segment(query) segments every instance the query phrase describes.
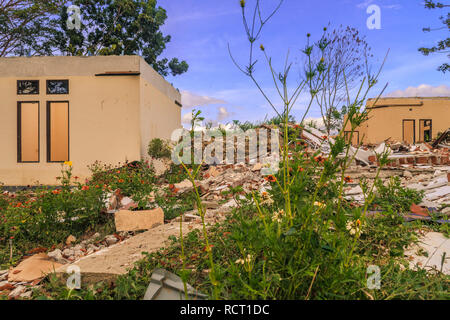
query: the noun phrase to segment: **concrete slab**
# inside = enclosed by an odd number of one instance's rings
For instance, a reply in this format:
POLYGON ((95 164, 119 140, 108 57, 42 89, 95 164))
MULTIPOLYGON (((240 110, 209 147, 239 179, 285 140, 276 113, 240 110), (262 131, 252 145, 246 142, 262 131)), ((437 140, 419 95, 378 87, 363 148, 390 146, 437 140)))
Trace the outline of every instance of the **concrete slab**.
POLYGON ((115 221, 116 231, 120 232, 123 231, 130 231, 147 230, 151 229, 156 226, 164 224, 164 211, 160 208, 152 210, 140 211, 136 211, 122 210, 115 213, 115 221))
MULTIPOLYGON (((112 280, 118 276, 127 273, 134 265, 134 263, 143 258, 143 252, 150 253, 164 247, 167 241, 170 236, 179 236, 179 223, 172 223, 163 225, 137 235, 127 240, 114 245, 92 254, 70 264, 62 266, 56 270, 57 276, 62 279, 66 279, 69 275, 67 271, 69 267, 76 266, 80 268, 82 285, 94 283, 105 280, 112 280)), ((200 228, 202 224, 194 223, 183 223, 183 235, 191 231, 200 228)))
POLYGON ((17 266, 9 272, 8 279, 9 282, 31 282, 37 279, 41 278, 57 269, 63 265, 55 262, 49 258, 47 254, 41 253, 32 256, 23 261, 17 266))
POLYGON ((442 233, 430 232, 421 238, 419 243, 413 245, 405 251, 405 255, 410 258, 410 268, 412 269, 421 268, 429 270, 436 269, 443 272, 445 274, 450 275, 450 239, 445 237, 442 233))

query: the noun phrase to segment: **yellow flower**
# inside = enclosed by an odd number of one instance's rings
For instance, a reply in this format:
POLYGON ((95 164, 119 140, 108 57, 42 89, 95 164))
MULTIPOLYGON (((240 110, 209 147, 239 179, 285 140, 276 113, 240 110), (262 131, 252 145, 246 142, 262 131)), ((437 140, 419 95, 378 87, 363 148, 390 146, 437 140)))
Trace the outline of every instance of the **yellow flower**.
POLYGON ((72 167, 73 164, 72 161, 65 161, 64 164, 70 167, 72 167))

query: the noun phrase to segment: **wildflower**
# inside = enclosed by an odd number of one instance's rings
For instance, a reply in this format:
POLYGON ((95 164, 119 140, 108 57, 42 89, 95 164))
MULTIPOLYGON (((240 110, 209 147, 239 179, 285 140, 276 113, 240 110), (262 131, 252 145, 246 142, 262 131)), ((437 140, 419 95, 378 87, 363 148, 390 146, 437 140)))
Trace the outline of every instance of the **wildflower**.
POLYGON ((75 176, 74 179, 77 180, 80 178, 77 176, 75 176))
POLYGON ((279 224, 282 220, 282 216, 284 215, 284 210, 282 209, 276 212, 274 212, 272 219, 273 222, 278 222, 279 224))
POLYGON ((264 178, 265 180, 270 182, 273 183, 277 181, 277 178, 272 175, 270 175, 264 178))
POLYGON ((354 181, 348 176, 344 178, 344 180, 346 183, 350 183, 354 181))
POLYGON ((51 192, 55 195, 56 195, 60 194, 60 190, 54 190, 51 192))
POLYGON ((319 202, 315 201, 317 202, 314 202, 314 205, 320 208, 324 207, 326 205, 323 203, 319 202))
POLYGON ((274 201, 271 197, 267 192, 262 192, 261 197, 262 195, 262 200, 264 200, 260 203, 262 204, 266 204, 271 205, 275 202, 274 201))
POLYGON ((260 46, 261 51, 265 51, 265 48, 262 43, 260 46))
POLYGON ((73 164, 72 161, 66 161, 65 160, 64 165, 66 165, 70 167, 72 167, 73 164))
POLYGON ((124 183, 124 180, 123 179, 119 179, 118 182, 119 183, 124 183))
POLYGON ((299 165, 297 170, 300 172, 303 172, 304 170, 305 169, 300 166, 299 165))
POLYGON ((82 188, 83 191, 87 191, 91 188, 90 187, 86 185, 82 187, 82 188))
POLYGON ((245 8, 245 3, 246 5, 245 0, 240 0, 240 4, 241 8, 245 8))
POLYGON ((318 157, 314 157, 314 160, 318 163, 322 163, 326 160, 321 156, 316 156, 318 157))
POLYGON ((96 185, 95 188, 99 189, 101 187, 98 185, 96 185))
POLYGON ((362 224, 360 220, 358 219, 355 221, 351 221, 347 222, 346 228, 352 236, 358 234, 359 235, 363 233, 361 229, 362 229, 362 224))
POLYGON ((322 137, 323 140, 327 140, 328 138, 329 137, 325 135, 323 136, 322 137))

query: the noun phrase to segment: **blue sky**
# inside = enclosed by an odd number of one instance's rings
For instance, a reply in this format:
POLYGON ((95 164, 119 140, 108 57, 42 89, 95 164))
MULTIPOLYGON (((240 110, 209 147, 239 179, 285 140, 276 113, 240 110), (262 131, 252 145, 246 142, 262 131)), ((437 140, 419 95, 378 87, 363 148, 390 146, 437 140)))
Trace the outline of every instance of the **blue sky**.
MULTIPOLYGON (((374 55, 374 67, 381 63, 388 49, 390 54, 380 79, 380 86, 372 91, 372 96, 376 96, 386 82, 390 82, 386 92, 395 95, 450 95, 450 82, 448 73, 445 75, 435 70, 439 65, 448 60, 445 53, 426 57, 417 51, 417 47, 434 45, 437 41, 448 35, 446 30, 423 34, 422 27, 440 27, 439 15, 443 14, 443 10, 429 10, 424 8, 422 0, 285 0, 281 8, 265 28, 258 43, 263 43, 269 55, 273 57, 275 66, 282 66, 288 49, 294 64, 291 79, 292 87, 299 80, 301 51, 305 45, 306 33, 311 33, 316 39, 320 37, 323 27, 331 23, 331 28, 341 25, 355 27, 366 37, 374 55), (381 8, 381 30, 369 30, 365 24, 370 15, 366 13, 367 6, 375 4, 381 8)), ((191 67, 187 73, 176 77, 168 77, 168 81, 183 92, 183 115, 191 112, 193 105, 199 105, 207 119, 228 123, 232 120, 251 121, 263 120, 266 115, 273 117, 274 113, 248 77, 242 74, 233 64, 227 49, 228 42, 235 57, 244 63, 248 58, 248 43, 245 37, 240 8, 238 0, 161 0, 157 3, 167 10, 168 18, 162 32, 172 36, 172 41, 168 45, 164 56, 185 59, 191 67)), ((265 64, 260 55, 256 76, 269 93, 273 92, 265 64)), ((297 118, 302 117, 305 107, 301 98, 293 113, 297 118)), ((263 0, 263 9, 267 12, 277 4, 276 0, 263 0)), ((307 115, 314 118, 320 116, 320 110, 314 109, 307 115)), ((248 5, 252 6, 255 1, 247 0, 248 5)))

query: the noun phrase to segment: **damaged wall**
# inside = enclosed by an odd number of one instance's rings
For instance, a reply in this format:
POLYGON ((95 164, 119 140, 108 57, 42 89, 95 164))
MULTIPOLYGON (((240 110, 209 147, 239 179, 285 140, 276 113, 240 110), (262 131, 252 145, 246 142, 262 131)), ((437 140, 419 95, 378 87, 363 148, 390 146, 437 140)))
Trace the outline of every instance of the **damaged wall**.
MULTIPOLYGON (((375 99, 368 99, 366 108, 370 109, 369 116, 369 120, 360 127, 355 130, 359 131, 360 140, 365 133, 363 144, 378 144, 388 139, 392 141, 401 142, 405 141, 410 143, 423 142, 423 134, 421 134, 421 120, 431 120, 431 124, 432 138, 436 138, 439 132, 443 132, 450 127, 450 97, 438 97, 426 98, 419 97, 415 98, 380 98, 374 106, 375 99)), ((348 124, 346 131, 352 130, 348 124)))
POLYGON ((0 182, 12 186, 32 185, 36 183, 54 185, 60 183, 55 177, 60 176, 61 164, 47 162, 47 101, 69 101, 69 160, 73 162, 74 174, 82 179, 91 176, 87 166, 98 160, 104 163, 115 164, 119 162, 140 160, 142 151, 148 143, 145 128, 158 128, 148 132, 153 137, 167 137, 166 131, 171 131, 181 126, 180 106, 175 105, 175 99, 180 100, 180 94, 168 83, 153 70, 142 72, 149 74, 145 80, 139 74, 140 70, 151 69, 142 58, 135 56, 110 56, 106 57, 44 57, 22 58, 0 58, 0 109, 2 114, 0 118, 0 182), (18 109, 17 104, 21 101, 39 101, 39 163, 18 163, 18 109), (69 80, 69 94, 47 94, 46 80, 69 80), (17 80, 39 80, 39 94, 31 94, 21 95, 17 94, 17 80), (104 72, 125 72, 134 71, 139 75, 103 76, 95 76, 104 72), (151 108, 146 114, 141 109, 141 96, 145 96, 151 108))

